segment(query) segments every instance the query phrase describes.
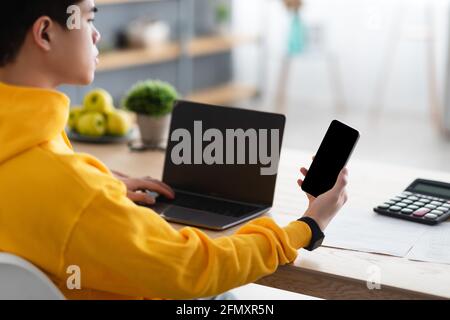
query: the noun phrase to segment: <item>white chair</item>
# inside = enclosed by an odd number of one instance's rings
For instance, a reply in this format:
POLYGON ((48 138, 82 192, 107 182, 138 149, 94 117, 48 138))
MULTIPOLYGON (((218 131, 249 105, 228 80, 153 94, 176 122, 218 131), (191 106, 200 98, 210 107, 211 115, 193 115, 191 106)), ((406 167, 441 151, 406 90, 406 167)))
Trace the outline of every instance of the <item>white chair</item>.
POLYGON ((29 262, 15 255, 4 253, 0 253, 0 300, 64 300, 65 298, 61 292, 43 272, 29 262))

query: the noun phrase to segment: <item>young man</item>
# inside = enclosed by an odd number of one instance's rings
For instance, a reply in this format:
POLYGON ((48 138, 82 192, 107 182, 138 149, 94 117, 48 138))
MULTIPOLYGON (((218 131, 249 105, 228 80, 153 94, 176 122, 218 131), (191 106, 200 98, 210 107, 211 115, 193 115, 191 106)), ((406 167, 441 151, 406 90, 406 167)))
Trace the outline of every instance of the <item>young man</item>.
MULTIPOLYGON (((330 221, 346 201, 346 169, 342 171, 334 188, 316 199, 309 196, 310 203, 302 221, 294 221, 283 229, 268 218, 257 219, 241 227, 235 235, 212 240, 198 229, 187 227, 178 232, 151 210, 134 204, 132 200, 155 202, 133 191, 143 188, 159 192, 168 197, 175 196, 169 187, 153 179, 134 179, 114 174, 98 160, 89 155, 75 153, 64 132, 69 110, 69 99, 54 89, 61 84, 86 85, 93 81, 98 53, 96 48, 100 35, 93 25, 96 8, 93 0, 16 0, 3 3, 0 16, 0 250, 24 257, 49 275, 68 298, 193 298, 211 296, 254 281, 275 271, 279 265, 293 262, 300 248, 312 247, 330 221), (68 266, 79 266, 81 273, 81 290, 68 290, 66 284, 68 266), (67 8, 77 4, 81 10, 81 25, 72 31, 66 26, 67 8)), ((303 176, 308 172, 301 168, 303 176)))

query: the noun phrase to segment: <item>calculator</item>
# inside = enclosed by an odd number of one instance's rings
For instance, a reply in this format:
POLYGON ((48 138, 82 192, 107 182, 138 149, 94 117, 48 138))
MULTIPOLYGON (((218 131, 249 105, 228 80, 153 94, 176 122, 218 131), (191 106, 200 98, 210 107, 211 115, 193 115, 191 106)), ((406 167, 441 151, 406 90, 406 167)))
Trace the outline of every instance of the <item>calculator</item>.
POLYGON ((374 208, 374 211, 382 215, 403 219, 420 223, 431 225, 435 225, 446 220, 450 217, 450 183, 421 179, 416 179, 405 191, 374 208))

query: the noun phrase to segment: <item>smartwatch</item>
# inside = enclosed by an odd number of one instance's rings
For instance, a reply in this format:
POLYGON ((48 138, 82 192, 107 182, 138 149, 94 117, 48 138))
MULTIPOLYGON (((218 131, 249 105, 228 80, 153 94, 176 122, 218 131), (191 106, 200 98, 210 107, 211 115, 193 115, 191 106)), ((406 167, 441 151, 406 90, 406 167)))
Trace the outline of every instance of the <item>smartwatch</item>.
POLYGON ((305 249, 309 251, 312 251, 316 249, 321 246, 325 237, 325 235, 324 234, 315 220, 309 217, 303 217, 297 220, 305 223, 310 227, 312 234, 311 240, 309 245, 308 246, 303 249, 305 249))

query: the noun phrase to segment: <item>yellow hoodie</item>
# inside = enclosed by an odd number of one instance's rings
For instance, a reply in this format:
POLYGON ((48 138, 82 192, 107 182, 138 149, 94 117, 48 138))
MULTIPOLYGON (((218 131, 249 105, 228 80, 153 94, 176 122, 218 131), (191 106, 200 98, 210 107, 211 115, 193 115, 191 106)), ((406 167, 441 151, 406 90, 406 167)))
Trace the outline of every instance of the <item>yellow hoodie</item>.
POLYGON ((259 218, 245 225, 233 236, 211 239, 200 230, 186 227, 178 232, 152 210, 136 205, 126 197, 126 186, 114 177, 105 165, 90 155, 75 153, 64 132, 69 110, 69 99, 58 91, 10 86, 0 83, 0 250, 18 255, 30 261, 50 276, 68 298, 91 299, 118 298, 155 298, 186 299, 215 295, 241 285, 252 282, 275 271, 279 265, 291 262, 296 258, 298 249, 309 244, 312 232, 305 223, 295 221, 283 229, 268 218, 259 218), (81 273, 81 290, 67 290, 68 266, 79 266, 81 273))

